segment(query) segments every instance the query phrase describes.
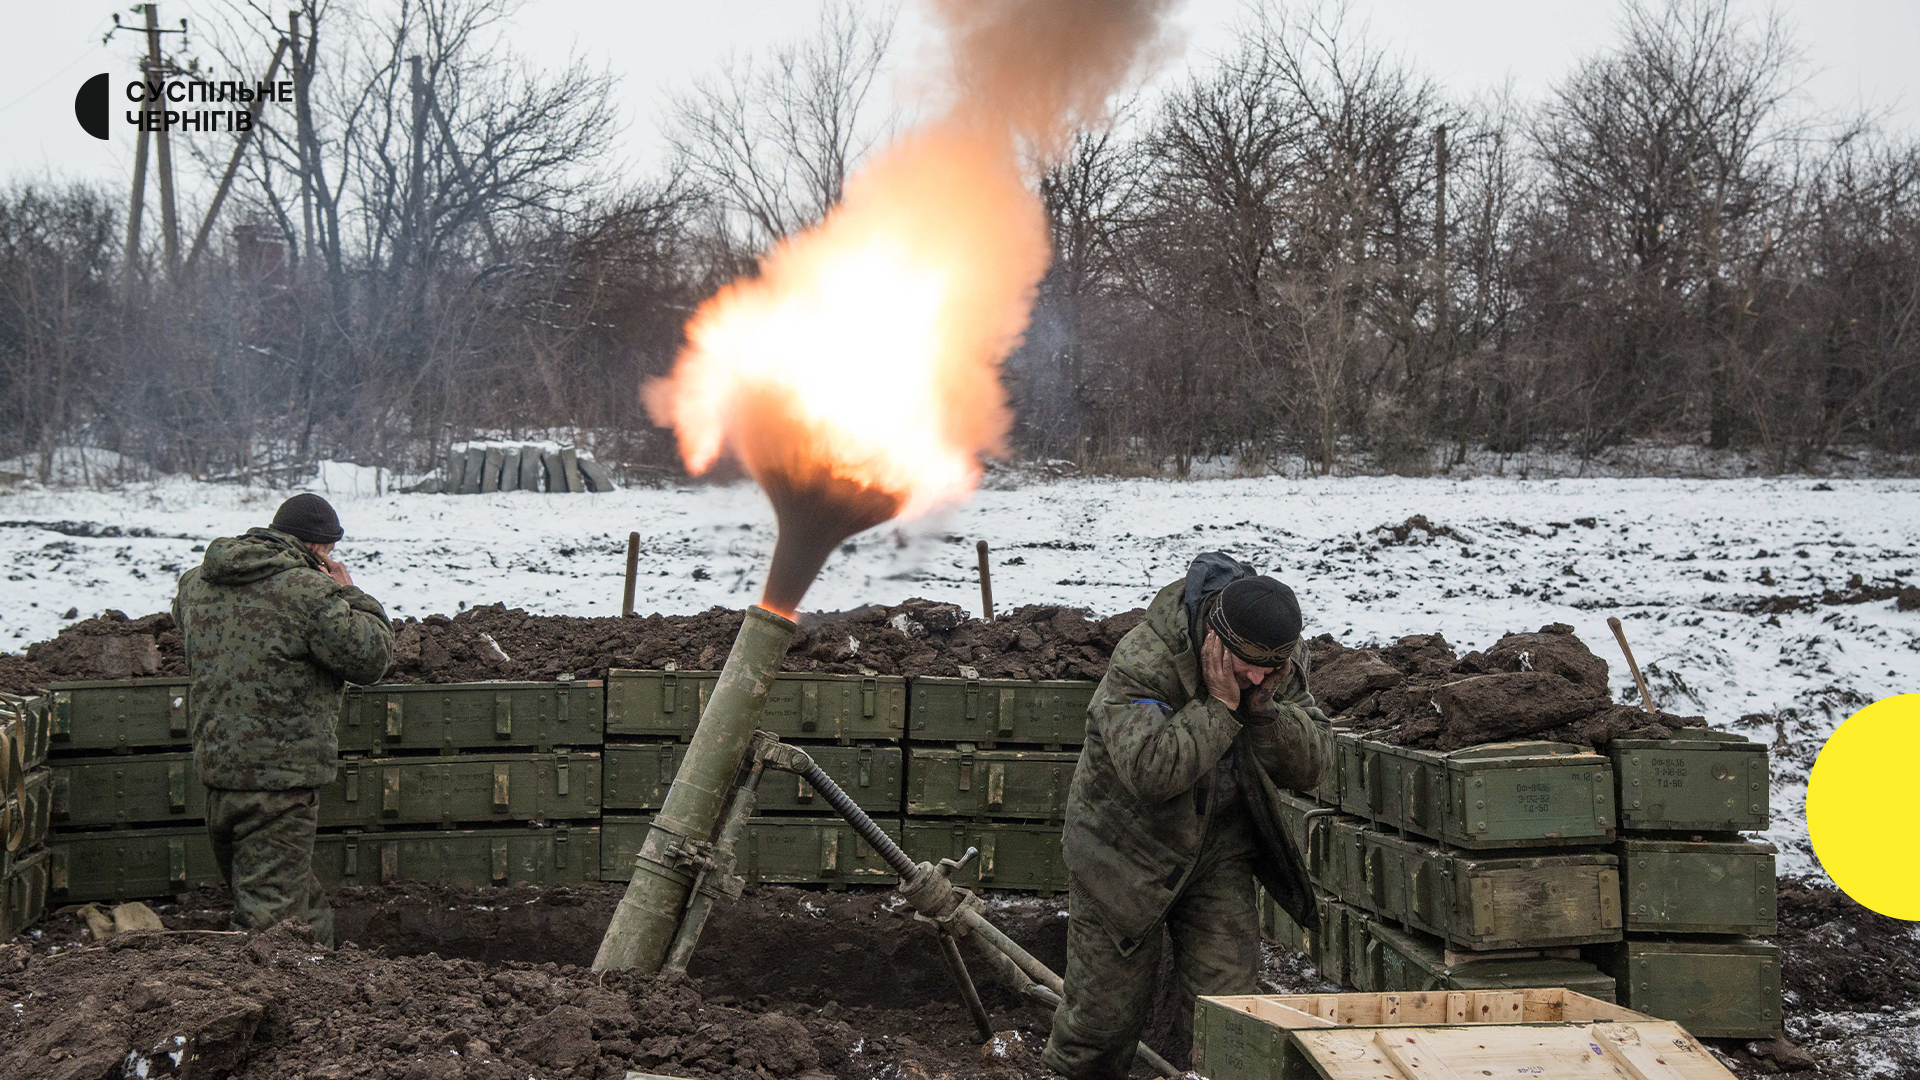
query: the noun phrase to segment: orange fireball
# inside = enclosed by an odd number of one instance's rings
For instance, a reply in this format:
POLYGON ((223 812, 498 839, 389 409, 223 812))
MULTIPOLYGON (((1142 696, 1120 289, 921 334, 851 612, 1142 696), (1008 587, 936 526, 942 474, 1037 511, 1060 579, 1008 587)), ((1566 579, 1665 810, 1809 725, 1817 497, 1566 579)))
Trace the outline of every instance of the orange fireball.
MULTIPOLYGON (((825 548, 792 568, 809 582, 832 547, 849 535, 898 514, 912 516, 965 498, 977 485, 983 454, 1002 452, 1010 419, 998 367, 1024 331, 1035 288, 1048 263, 1049 247, 1044 212, 1020 173, 1012 139, 1003 129, 954 120, 901 141, 848 181, 844 199, 817 228, 783 241, 762 262, 757 275, 729 284, 699 309, 687 326, 687 343, 670 378, 649 383, 646 400, 655 422, 674 427, 688 469, 702 474, 724 453, 734 455, 774 499, 784 546, 802 525, 795 515, 834 517, 847 531, 817 539, 825 548), (820 506, 819 499, 841 504, 854 497, 860 508, 820 506)), ((779 581, 769 579, 769 599, 791 611, 799 595, 773 596, 779 581)), ((774 579, 789 577, 777 550, 774 579)))

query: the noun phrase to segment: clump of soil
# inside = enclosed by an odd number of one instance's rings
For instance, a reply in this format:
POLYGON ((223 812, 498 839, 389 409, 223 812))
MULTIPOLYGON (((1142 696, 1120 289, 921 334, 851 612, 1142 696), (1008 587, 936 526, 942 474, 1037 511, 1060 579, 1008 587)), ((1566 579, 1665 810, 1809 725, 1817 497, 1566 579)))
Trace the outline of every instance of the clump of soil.
POLYGON ((1458 656, 1440 634, 1410 635, 1384 647, 1348 649, 1327 634, 1311 641, 1309 685, 1322 707, 1335 721, 1394 745, 1445 750, 1496 741, 1539 739, 1603 747, 1617 737, 1666 738, 1678 727, 1703 725, 1702 718, 1653 713, 1610 701, 1606 666, 1566 624, 1554 623, 1534 633, 1507 633, 1487 651, 1458 656))
MULTIPOLYGON (((1901 611, 1920 610, 1920 587, 1893 579, 1884 579, 1869 583, 1859 574, 1853 574, 1842 589, 1823 589, 1821 593, 1812 595, 1781 595, 1756 599, 1740 604, 1738 610, 1750 614, 1776 614, 1814 610, 1820 606, 1851 605, 1895 600, 1896 609, 1901 611)), ((1770 573, 1763 583, 1772 584, 1770 573)))

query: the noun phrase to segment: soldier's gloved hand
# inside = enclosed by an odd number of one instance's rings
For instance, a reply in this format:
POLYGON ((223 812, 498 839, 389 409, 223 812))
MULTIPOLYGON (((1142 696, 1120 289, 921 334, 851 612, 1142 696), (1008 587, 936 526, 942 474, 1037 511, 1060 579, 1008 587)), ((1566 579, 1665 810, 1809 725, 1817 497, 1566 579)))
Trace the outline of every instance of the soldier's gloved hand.
POLYGON ((1241 688, 1235 672, 1233 661, 1225 645, 1214 632, 1208 630, 1202 644, 1200 657, 1203 680, 1209 695, 1223 703, 1231 710, 1237 710, 1240 704, 1241 688))

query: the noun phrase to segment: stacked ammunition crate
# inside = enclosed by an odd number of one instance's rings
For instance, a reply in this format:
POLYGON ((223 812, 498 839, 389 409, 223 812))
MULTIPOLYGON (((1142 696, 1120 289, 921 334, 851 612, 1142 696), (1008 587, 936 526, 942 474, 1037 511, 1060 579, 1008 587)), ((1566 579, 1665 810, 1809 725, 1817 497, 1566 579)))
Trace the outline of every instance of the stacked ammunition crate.
POLYGON ((189 726, 190 681, 186 677, 52 683, 46 688, 50 711, 51 833, 49 839, 49 898, 55 904, 162 896, 218 882, 219 874, 205 830, 205 791, 194 774, 189 726))
POLYGON ((45 847, 50 828, 52 801, 52 775, 44 766, 51 726, 50 702, 41 696, 23 698, 0 693, 0 941, 11 937, 36 921, 46 910, 50 857, 45 847))
POLYGON ((315 866, 324 885, 427 881, 468 886, 576 883, 598 879, 605 685, 596 679, 548 682, 494 682, 467 684, 399 684, 349 688, 338 730, 341 760, 336 781, 321 792, 315 866))
POLYGON ((1075 681, 1037 681, 920 677, 912 680, 907 745, 905 850, 918 861, 960 860, 970 847, 978 854, 953 880, 966 886, 1061 892, 1068 886, 1060 836, 1073 772, 1085 736, 1086 714, 1095 683, 1075 681))
POLYGON ((1668 741, 1615 741, 1606 757, 1569 744, 1537 742, 1490 744, 1446 753, 1389 746, 1336 728, 1326 731, 1334 764, 1313 797, 1287 796, 1284 809, 1315 889, 1321 932, 1307 935, 1269 901, 1263 904, 1263 926, 1271 940, 1308 953, 1326 978, 1365 991, 1462 990, 1563 986, 1684 1024, 1698 1036, 1765 1037, 1781 1031, 1778 949, 1750 938, 1774 927, 1773 848, 1741 839, 1736 830, 1765 827, 1768 789, 1764 747, 1722 733, 1689 730, 1668 741))
MULTIPOLYGON (((776 677, 758 726, 805 750, 889 836, 899 840, 903 774, 902 732, 907 709, 907 681, 899 676, 786 674, 776 677)), ((600 872, 604 880, 627 881, 653 815, 661 806, 720 673, 613 669, 607 678, 605 816, 600 872)), ((766 770, 758 784, 754 815, 736 852, 735 873, 748 882, 845 885, 896 881, 892 868, 797 775, 766 770)))
POLYGON ((1619 860, 1624 900, 1625 940, 1589 949, 1590 956, 1618 982, 1620 1002, 1634 1010, 1680 1022, 1696 1036, 1762 1038, 1782 1033, 1780 949, 1760 939, 1776 932, 1775 848, 1740 836, 1769 826, 1769 767, 1766 747, 1737 736, 1705 729, 1682 729, 1666 740, 1615 740, 1608 749, 1617 783, 1620 831, 1612 850, 1619 860))
POLYGON ((1491 744, 1447 753, 1397 747, 1328 728, 1332 766, 1312 798, 1288 795, 1283 808, 1315 889, 1321 932, 1307 936, 1275 909, 1265 919, 1277 940, 1304 943, 1324 976, 1363 991, 1466 990, 1561 986, 1604 999, 1614 998, 1614 980, 1580 956, 1580 947, 1621 940, 1622 926, 1618 860, 1606 847, 1614 838, 1614 780, 1607 758, 1570 744, 1538 742, 1491 744))

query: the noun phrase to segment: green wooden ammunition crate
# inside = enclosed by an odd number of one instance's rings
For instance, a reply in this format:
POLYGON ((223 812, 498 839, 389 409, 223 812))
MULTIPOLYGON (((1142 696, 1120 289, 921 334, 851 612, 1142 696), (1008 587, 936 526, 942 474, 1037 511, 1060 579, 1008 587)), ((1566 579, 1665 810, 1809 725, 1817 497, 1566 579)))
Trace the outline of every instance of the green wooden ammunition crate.
POLYGON ((1347 813, 1362 817, 1372 817, 1373 807, 1368 798, 1369 792, 1377 788, 1370 748, 1379 745, 1350 730, 1334 729, 1334 753, 1329 770, 1333 775, 1332 783, 1337 798, 1331 802, 1347 813))
POLYGON ((1341 775, 1337 744, 1339 734, 1345 730, 1330 724, 1311 724, 1313 738, 1319 746, 1320 755, 1325 764, 1320 781, 1310 794, 1323 804, 1336 807, 1341 805, 1341 775))
POLYGON ((1315 900, 1316 912, 1320 925, 1319 932, 1308 934, 1308 955, 1323 978, 1335 984, 1352 985, 1349 968, 1353 953, 1349 936, 1349 907, 1324 891, 1316 890, 1315 900))
POLYGON ((968 816, 1062 821, 1078 753, 1013 749, 978 750, 971 744, 962 744, 949 750, 914 745, 909 752, 906 806, 908 814, 968 816))
MULTIPOLYGON (((780 673, 771 688, 757 726, 787 740, 836 740, 845 745, 864 740, 896 740, 902 735, 907 705, 907 680, 897 676, 875 676, 780 673)), ((608 675, 606 729, 610 735, 686 739, 690 737, 719 678, 719 672, 677 672, 614 668, 608 675)))
POLYGON ((1471 950, 1506 950, 1560 947, 1618 940, 1622 937, 1621 886, 1616 857, 1605 853, 1462 853, 1439 850, 1430 841, 1394 836, 1347 816, 1315 822, 1331 869, 1320 883, 1346 902, 1471 950))
POLYGON ((1312 799, 1280 789, 1277 809, 1283 826, 1305 865, 1311 882, 1323 888, 1331 887, 1326 883, 1336 881, 1331 862, 1333 855, 1328 845, 1325 822, 1339 814, 1338 808, 1322 806, 1312 799))
POLYGON ((42 694, 24 697, 0 692, 0 741, 0 748, 12 743, 16 745, 21 765, 28 770, 38 768, 47 758, 51 736, 52 714, 50 701, 42 694))
POLYGON ((1417 932, 1397 929, 1376 920, 1369 928, 1373 961, 1377 966, 1380 991, 1460 990, 1464 991, 1562 987, 1605 1001, 1616 1001, 1616 980, 1590 962, 1546 956, 1498 957, 1475 961, 1450 963, 1440 942, 1417 932))
POLYGON ((1781 1036, 1783 1025, 1780 949, 1774 944, 1748 939, 1660 937, 1630 937, 1621 943, 1592 947, 1598 964, 1619 983, 1621 1003, 1636 1011, 1678 1022, 1696 1037, 1756 1039, 1781 1036))
POLYGON ((480 829, 326 833, 316 839, 314 869, 325 887, 382 884, 397 881, 431 882, 467 887, 576 884, 596 880, 599 872, 601 831, 598 826, 564 825, 550 828, 508 827, 480 829))
POLYGON ((1474 849, 1600 844, 1612 840, 1614 825, 1614 780, 1606 757, 1565 742, 1521 742, 1486 744, 1449 752, 1408 749, 1350 736, 1337 740, 1342 752, 1341 807, 1382 824, 1474 849))
POLYGON ((0 880, 0 943, 7 940, 29 928, 43 916, 47 910, 50 855, 45 850, 28 853, 16 859, 0 880))
POLYGON ((497 821, 555 821, 597 818, 600 814, 601 756, 595 752, 556 751, 542 754, 500 755, 474 754, 449 757, 343 759, 334 782, 321 790, 318 810, 320 827, 414 824, 476 824, 497 821))
POLYGON ((1289 916, 1272 897, 1258 887, 1258 907, 1262 938, 1275 946, 1291 951, 1303 953, 1309 951, 1308 933, 1289 916))
POLYGON ((1077 747, 1084 742, 1087 711, 1098 683, 1078 680, 1015 680, 918 677, 912 681, 909 738, 916 742, 954 743, 965 742, 989 749, 1004 743, 1035 745, 1060 748, 1077 747))
POLYGON ((1617 739, 1608 746, 1618 789, 1619 825, 1624 830, 1703 832, 1759 831, 1770 824, 1770 779, 1767 747, 1738 735, 1706 729, 1682 729, 1665 740, 1617 739))
POLYGON ((557 747, 596 746, 603 742, 604 686, 598 679, 550 682, 490 682, 463 684, 390 684, 348 688, 338 731, 340 751, 375 753, 400 750, 436 750, 445 753, 528 746, 544 752, 557 747))
MULTIPOLYGON (((607 744, 604 749, 605 761, 601 804, 608 810, 656 810, 662 805, 673 778, 686 753, 687 745, 678 741, 641 744, 607 744)), ((805 746, 807 754, 866 811, 898 815, 901 806, 903 752, 899 747, 843 746, 805 746)), ((765 770, 757 790, 756 812, 831 811, 825 802, 803 778, 795 774, 765 770)))
POLYGON ((1703 933, 1769 937, 1777 931, 1775 848, 1770 844, 1739 841, 1696 842, 1665 838, 1621 837, 1612 848, 1620 860, 1626 930, 1637 932, 1703 933))
POLYGON ((56 759, 51 770, 51 816, 63 828, 201 821, 205 819, 206 789, 195 775, 192 752, 56 759))
POLYGON ((204 825, 62 833, 50 836, 50 898, 63 904, 103 900, 124 900, 174 895, 201 886, 221 884, 221 878, 204 825))
POLYGON ((136 748, 179 746, 191 743, 188 702, 190 678, 146 678, 139 679, 50 683, 48 687, 51 711, 49 739, 53 751, 110 751, 124 754, 136 748))
POLYGON ((19 847, 21 851, 37 848, 45 843, 51 832, 52 813, 55 789, 52 771, 41 767, 28 773, 24 785, 27 803, 24 837, 19 847))
POLYGON ((907 818, 903 847, 914 860, 938 863, 943 858, 961 859, 970 846, 978 851, 977 857, 953 876, 954 884, 969 887, 1031 890, 1047 893, 1066 890, 1067 876, 1059 826, 1007 823, 983 823, 949 820, 907 818))
MULTIPOLYGON (((792 884, 823 884, 836 887, 858 884, 891 884, 898 880, 891 867, 840 817, 759 817, 750 819, 738 848, 735 872, 749 882, 792 884)), ((602 881, 630 881, 633 861, 646 836, 651 815, 609 815, 603 818, 604 835, 600 869, 602 881)), ((873 818, 886 835, 899 840, 901 829, 898 817, 873 818)))

